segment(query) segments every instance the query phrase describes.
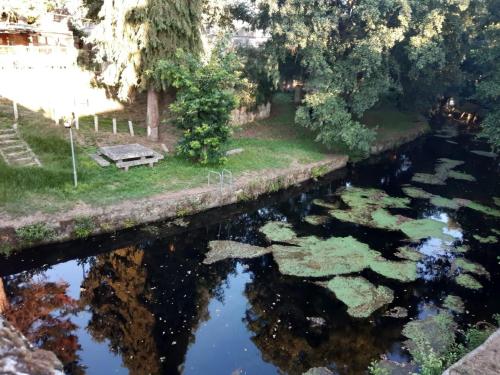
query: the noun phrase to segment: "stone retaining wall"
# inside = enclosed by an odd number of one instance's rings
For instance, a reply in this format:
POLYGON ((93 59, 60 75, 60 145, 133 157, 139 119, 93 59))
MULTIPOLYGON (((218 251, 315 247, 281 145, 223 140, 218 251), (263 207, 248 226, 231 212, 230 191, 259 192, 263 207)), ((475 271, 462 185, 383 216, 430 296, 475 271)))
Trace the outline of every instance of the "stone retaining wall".
POLYGON ((259 105, 255 110, 249 110, 245 107, 243 107, 236 109, 231 112, 231 119, 230 121, 233 126, 238 126, 253 122, 258 120, 262 120, 270 117, 271 113, 271 104, 269 101, 268 103, 259 105))
POLYGON ((63 366, 55 354, 49 351, 33 348, 26 338, 14 327, 0 316, 0 374, 33 374, 56 375, 64 375, 63 366))

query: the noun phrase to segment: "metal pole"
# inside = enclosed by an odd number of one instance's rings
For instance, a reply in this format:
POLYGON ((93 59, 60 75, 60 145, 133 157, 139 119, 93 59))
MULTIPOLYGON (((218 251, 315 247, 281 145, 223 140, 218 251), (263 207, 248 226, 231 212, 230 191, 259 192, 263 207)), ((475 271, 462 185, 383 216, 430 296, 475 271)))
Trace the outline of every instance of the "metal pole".
POLYGON ((73 141, 72 128, 69 129, 70 133, 71 150, 72 154, 73 169, 74 181, 74 185, 76 189, 78 183, 77 178, 76 163, 74 147, 73 141))

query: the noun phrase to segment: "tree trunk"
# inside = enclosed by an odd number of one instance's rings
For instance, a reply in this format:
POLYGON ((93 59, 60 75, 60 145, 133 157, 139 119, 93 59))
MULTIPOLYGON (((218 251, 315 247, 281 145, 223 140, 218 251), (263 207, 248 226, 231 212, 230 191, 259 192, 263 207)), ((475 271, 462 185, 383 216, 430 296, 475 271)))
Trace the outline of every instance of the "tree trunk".
POLYGON ((156 141, 160 140, 159 139, 159 97, 158 93, 154 88, 150 87, 147 94, 147 126, 150 128, 149 139, 156 141))
POLYGON ((4 286, 2 278, 0 276, 0 313, 2 313, 7 309, 9 305, 8 300, 6 295, 4 286))
POLYGON ((300 85, 296 85, 294 89, 294 103, 297 104, 301 104, 302 100, 302 86, 300 85))

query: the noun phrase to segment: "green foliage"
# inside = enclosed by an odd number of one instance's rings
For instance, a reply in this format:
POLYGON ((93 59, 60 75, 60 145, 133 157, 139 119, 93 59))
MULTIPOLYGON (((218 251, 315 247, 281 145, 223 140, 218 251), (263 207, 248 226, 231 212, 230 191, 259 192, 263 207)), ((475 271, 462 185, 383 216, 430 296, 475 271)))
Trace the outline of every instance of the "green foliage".
POLYGON ((208 62, 203 62, 193 56, 178 50, 175 61, 163 60, 159 61, 155 70, 151 74, 163 87, 172 86, 178 90, 176 100, 171 106, 175 124, 184 131, 183 137, 180 141, 177 150, 179 154, 203 165, 208 164, 217 164, 225 162, 225 145, 232 132, 229 122, 231 111, 238 105, 235 92, 240 74, 241 64, 236 55, 221 44, 214 49, 208 62))
POLYGON ((74 230, 73 232, 76 238, 80 239, 84 239, 89 237, 92 233, 94 231, 95 227, 94 221, 89 217, 82 217, 76 219, 74 225, 74 230))
POLYGON ((45 240, 49 240, 55 238, 56 234, 54 230, 44 223, 37 223, 30 225, 26 226, 16 229, 16 234, 19 239, 23 244, 28 245, 34 244, 40 241, 45 240))
POLYGON ((389 370, 382 367, 381 367, 377 361, 372 361, 370 364, 369 368, 368 366, 368 371, 370 375, 391 375, 389 370))

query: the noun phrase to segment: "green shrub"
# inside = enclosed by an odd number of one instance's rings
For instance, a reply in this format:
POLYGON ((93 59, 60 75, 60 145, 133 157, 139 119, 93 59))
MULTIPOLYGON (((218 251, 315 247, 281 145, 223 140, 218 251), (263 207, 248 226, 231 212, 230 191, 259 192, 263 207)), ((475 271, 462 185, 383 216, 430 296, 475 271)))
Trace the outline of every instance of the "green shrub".
POLYGON ((55 231, 44 223, 38 223, 26 226, 17 229, 16 234, 19 239, 23 244, 27 245, 31 245, 44 240, 50 240, 54 238, 56 234, 55 231))
POLYGON ((74 229, 73 234, 74 232, 75 237, 79 239, 83 239, 87 238, 92 234, 95 227, 95 225, 91 217, 83 217, 75 220, 74 229))
POLYGON ((210 58, 206 63, 195 57, 178 50, 175 61, 162 60, 158 63, 154 73, 156 82, 162 82, 163 87, 172 86, 178 90, 175 102, 170 105, 176 126, 185 131, 179 143, 177 149, 178 154, 201 164, 220 164, 226 161, 224 147, 232 132, 229 122, 231 112, 238 104, 235 91, 239 82, 241 63, 235 54, 222 43, 214 48, 210 58))

